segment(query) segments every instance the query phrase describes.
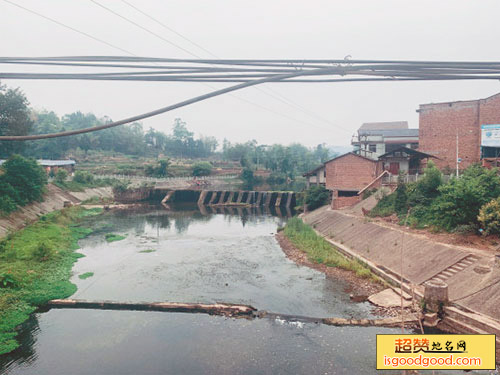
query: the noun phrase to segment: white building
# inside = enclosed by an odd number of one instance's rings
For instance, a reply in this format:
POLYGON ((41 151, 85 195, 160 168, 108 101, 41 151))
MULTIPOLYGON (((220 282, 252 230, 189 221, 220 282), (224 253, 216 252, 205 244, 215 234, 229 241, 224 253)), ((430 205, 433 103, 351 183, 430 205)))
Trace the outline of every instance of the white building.
POLYGON ((418 149, 419 129, 409 129, 407 121, 399 121, 397 122, 382 122, 364 123, 358 130, 357 135, 353 136, 351 143, 354 148, 354 152, 360 155, 376 160, 382 155, 395 150, 401 147, 406 147, 412 149, 418 149))

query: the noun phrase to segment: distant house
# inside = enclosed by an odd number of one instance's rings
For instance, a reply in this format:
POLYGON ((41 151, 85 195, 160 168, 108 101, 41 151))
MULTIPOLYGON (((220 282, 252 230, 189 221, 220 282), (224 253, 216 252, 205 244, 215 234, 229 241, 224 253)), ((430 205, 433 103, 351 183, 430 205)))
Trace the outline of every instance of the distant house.
POLYGON ((303 177, 306 177, 307 181, 307 188, 308 188, 312 185, 320 185, 325 186, 326 182, 326 171, 325 166, 324 164, 304 174, 303 177))
POLYGON ((392 151, 398 148, 403 147, 414 149, 418 149, 419 129, 409 129, 407 121, 398 121, 396 122, 379 122, 365 123, 357 130, 357 135, 353 136, 351 143, 354 148, 354 152, 362 156, 377 160, 379 156, 392 151))
POLYGON ((386 170, 393 175, 398 175, 400 171, 410 175, 415 175, 421 173, 421 162, 423 159, 436 158, 435 156, 406 147, 400 147, 378 157, 382 164, 383 170, 386 170))
MULTIPOLYGON (((74 168, 76 163, 74 160, 51 160, 39 159, 41 160, 37 160, 38 164, 42 165, 48 174, 52 171, 53 173, 57 173, 58 169, 62 168, 68 171, 70 174, 74 172, 74 168)), ((1 165, 7 160, 0 160, 0 165, 1 165)))
MULTIPOLYGON (((360 199, 358 193, 375 180, 382 172, 382 164, 378 161, 352 152, 337 157, 325 162, 326 180, 326 188, 332 191, 332 208, 337 209, 357 203, 360 199)), ((379 185, 382 182, 378 181, 379 185)))

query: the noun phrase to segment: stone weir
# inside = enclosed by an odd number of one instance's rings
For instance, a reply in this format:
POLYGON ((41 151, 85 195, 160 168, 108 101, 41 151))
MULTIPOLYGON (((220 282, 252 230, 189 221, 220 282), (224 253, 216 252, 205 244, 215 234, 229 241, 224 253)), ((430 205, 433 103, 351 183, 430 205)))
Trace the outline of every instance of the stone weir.
POLYGON ((232 191, 192 190, 181 190, 155 189, 154 196, 155 200, 159 200, 164 204, 170 201, 179 202, 196 202, 200 205, 215 206, 231 206, 236 207, 240 206, 247 207, 258 207, 262 206, 267 207, 283 207, 290 208, 295 206, 296 202, 295 192, 284 191, 232 191))

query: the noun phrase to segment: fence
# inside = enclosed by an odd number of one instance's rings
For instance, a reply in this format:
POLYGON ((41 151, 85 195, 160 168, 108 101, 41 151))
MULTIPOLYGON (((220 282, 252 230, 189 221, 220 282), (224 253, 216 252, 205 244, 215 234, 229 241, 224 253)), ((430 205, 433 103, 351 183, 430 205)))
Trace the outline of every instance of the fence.
MULTIPOLYGON (((398 182, 398 178, 399 176, 394 174, 390 174, 382 177, 382 184, 385 185, 397 184, 398 182)), ((412 175, 404 175, 403 178, 404 183, 410 183, 415 182, 419 180, 424 177, 424 174, 414 174, 412 175)), ((442 178, 444 182, 448 182, 452 177, 455 177, 452 175, 443 175, 442 178)))
POLYGON ((240 177, 237 175, 225 175, 203 176, 191 176, 169 177, 159 178, 155 177, 139 176, 130 175, 112 174, 97 174, 93 177, 102 179, 109 178, 107 179, 130 180, 135 180, 147 182, 154 182, 159 183, 164 182, 187 181, 193 181, 195 180, 200 181, 217 180, 234 179, 240 177))

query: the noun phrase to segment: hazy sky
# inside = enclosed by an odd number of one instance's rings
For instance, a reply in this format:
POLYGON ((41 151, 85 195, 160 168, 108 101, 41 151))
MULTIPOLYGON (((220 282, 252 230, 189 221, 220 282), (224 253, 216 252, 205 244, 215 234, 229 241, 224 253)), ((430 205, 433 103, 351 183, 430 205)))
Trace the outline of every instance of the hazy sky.
MULTIPOLYGON (((255 0, 251 1, 221 0, 204 1, 198 0, 127 0, 127 1, 221 58, 343 58, 349 54, 354 59, 396 59, 500 61, 499 39, 500 35, 500 2, 496 0, 418 0, 413 1, 395 0, 339 1, 255 0)), ((417 105, 424 103, 481 98, 500 92, 500 82, 479 81, 475 82, 435 82, 267 84, 274 91, 307 109, 307 113, 252 88, 236 92, 234 96, 224 95, 143 121, 144 129, 151 127, 170 133, 174 118, 181 117, 196 134, 215 135, 221 142, 224 137, 234 142, 255 139, 263 144, 300 142, 311 146, 323 142, 333 145, 348 145, 352 134, 363 122, 408 120, 410 127, 418 127, 417 105)), ((99 116, 107 115, 116 120, 167 105, 213 90, 201 83, 91 82, 85 81, 5 81, 5 85, 22 87, 34 108, 53 110, 60 114, 76 111, 93 112, 99 116)), ((16 3, 50 17, 141 56, 191 58, 188 54, 106 11, 89 0, 10 0, 16 3)), ((0 0, 0 56, 120 55, 124 53, 57 25, 0 0)), ((150 20, 119 0, 97 0, 102 4, 199 56, 209 58, 207 53, 150 20)), ((13 71, 17 68, 0 67, 1 71, 13 71)))

